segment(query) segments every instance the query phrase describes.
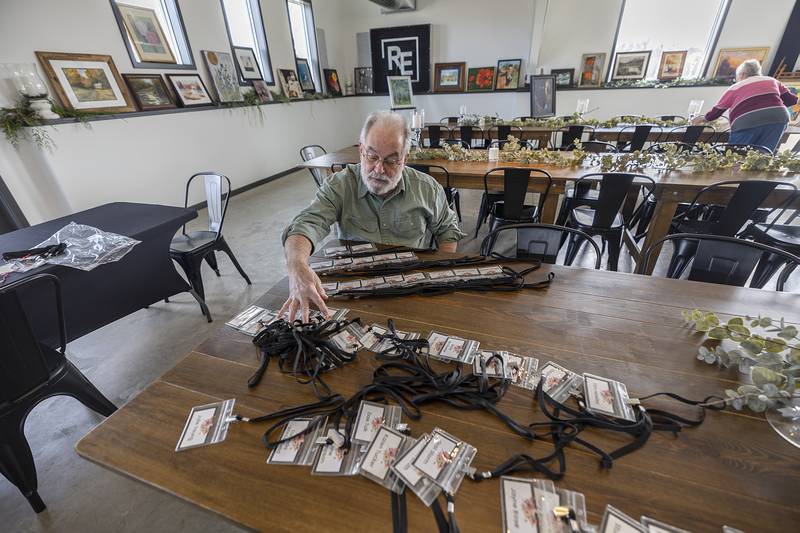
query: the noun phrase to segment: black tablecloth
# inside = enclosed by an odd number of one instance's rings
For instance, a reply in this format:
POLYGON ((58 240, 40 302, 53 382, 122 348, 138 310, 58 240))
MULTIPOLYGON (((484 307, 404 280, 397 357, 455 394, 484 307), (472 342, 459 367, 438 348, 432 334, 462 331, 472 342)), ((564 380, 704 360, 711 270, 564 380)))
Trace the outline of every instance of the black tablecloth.
MULTIPOLYGON (((45 240, 70 222, 92 226, 102 230, 127 236, 141 241, 119 261, 99 266, 89 272, 68 267, 48 265, 25 272, 10 274, 6 284, 44 271, 55 275, 61 280, 68 342, 74 340, 133 312, 173 295, 190 290, 190 286, 177 272, 169 255, 169 247, 172 238, 181 225, 197 216, 197 211, 190 209, 158 205, 118 202, 101 206, 5 234, 0 236, 0 252, 30 249, 45 240)), ((58 341, 57 323, 52 288, 44 285, 40 288, 20 292, 21 301, 37 337, 48 345, 55 346, 58 341)))

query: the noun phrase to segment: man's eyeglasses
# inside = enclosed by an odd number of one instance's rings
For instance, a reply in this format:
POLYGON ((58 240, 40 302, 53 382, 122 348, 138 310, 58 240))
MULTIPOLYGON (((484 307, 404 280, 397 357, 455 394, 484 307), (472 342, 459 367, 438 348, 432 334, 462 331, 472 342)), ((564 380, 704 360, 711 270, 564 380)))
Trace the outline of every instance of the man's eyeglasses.
POLYGON ((362 150, 361 154, 371 166, 375 166, 380 162, 382 162, 384 168, 388 170, 393 170, 397 168, 401 163, 401 159, 397 157, 382 158, 376 154, 367 152, 362 150))

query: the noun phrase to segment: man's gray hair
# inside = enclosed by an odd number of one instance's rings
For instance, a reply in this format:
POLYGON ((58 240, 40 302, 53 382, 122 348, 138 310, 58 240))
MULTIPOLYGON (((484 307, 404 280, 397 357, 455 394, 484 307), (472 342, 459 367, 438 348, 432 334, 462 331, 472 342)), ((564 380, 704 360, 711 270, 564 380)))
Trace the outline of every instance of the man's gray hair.
POLYGON ((736 70, 736 77, 743 80, 752 76, 758 76, 762 75, 762 70, 761 65, 759 61, 755 59, 750 59, 745 61, 738 66, 736 70))
POLYGON ((378 111, 370 114, 366 119, 360 133, 360 140, 361 144, 365 145, 367 136, 372 127, 380 123, 396 128, 403 138, 403 154, 409 151, 411 143, 411 137, 412 133, 408 122, 404 116, 398 113, 390 111, 378 111))

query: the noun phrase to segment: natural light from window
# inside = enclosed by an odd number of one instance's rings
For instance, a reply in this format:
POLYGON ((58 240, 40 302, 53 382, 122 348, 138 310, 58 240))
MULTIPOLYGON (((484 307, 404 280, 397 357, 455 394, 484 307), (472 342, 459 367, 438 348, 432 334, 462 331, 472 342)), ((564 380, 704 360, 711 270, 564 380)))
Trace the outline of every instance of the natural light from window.
MULTIPOLYGON (((192 59, 188 52, 188 48, 182 26, 180 22, 175 0, 125 0, 121 2, 114 0, 118 4, 133 6, 153 10, 161 27, 170 49, 175 58, 177 64, 188 65, 192 64, 192 59)), ((130 46, 131 50, 137 62, 143 62, 140 57, 136 47, 130 46)), ((130 43, 131 38, 126 30, 126 37, 130 43)))
POLYGON ((317 90, 321 90, 318 77, 319 68, 316 51, 316 43, 313 22, 313 17, 310 3, 302 0, 287 0, 292 37, 294 45, 295 56, 299 59, 306 59, 309 63, 312 73, 312 77, 317 90))
POLYGON ((263 29, 263 23, 258 5, 258 0, 222 0, 222 4, 225 11, 227 26, 231 43, 234 46, 245 47, 253 49, 260 68, 265 81, 273 82, 272 72, 267 51, 266 39, 263 29))

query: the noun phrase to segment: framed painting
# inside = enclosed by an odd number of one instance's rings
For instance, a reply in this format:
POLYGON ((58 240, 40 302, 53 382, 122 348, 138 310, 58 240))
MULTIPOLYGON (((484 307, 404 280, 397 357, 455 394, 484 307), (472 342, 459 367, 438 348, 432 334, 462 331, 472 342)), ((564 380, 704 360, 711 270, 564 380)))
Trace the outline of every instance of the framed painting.
POLYGON ((504 59, 498 61, 497 67, 495 85, 495 90, 515 90, 519 88, 521 65, 521 59, 504 59))
POLYGON ((68 109, 101 112, 128 112, 136 110, 132 98, 111 57, 105 55, 45 52, 37 50, 36 55, 64 107, 68 109))
POLYGON ((660 80, 670 80, 680 78, 685 62, 687 54, 686 50, 682 51, 664 51, 662 54, 657 77, 660 80))
MULTIPOLYGON (((790 80, 786 79, 777 79, 782 83, 794 94, 800 98, 800 80, 794 79, 790 80)), ((800 101, 792 106, 787 108, 789 112, 790 116, 790 121, 796 124, 800 119, 800 101)))
POLYGON ((334 96, 342 96, 342 92, 337 70, 335 69, 323 69, 323 73, 325 78, 325 82, 329 93, 334 96))
POLYGON ((224 52, 220 52, 205 50, 201 51, 206 63, 213 86, 217 93, 218 98, 220 102, 239 102, 243 101, 234 63, 231 54, 224 52))
POLYGON ((409 109, 414 108, 413 103, 412 81, 410 76, 387 76, 387 83, 389 91, 390 105, 390 109, 409 109))
POLYGON ((603 79, 603 75, 604 65, 606 57, 606 53, 591 53, 587 54, 583 54, 581 61, 581 66, 579 82, 579 86, 601 86, 603 79))
POLYGON ((770 47, 758 47, 756 48, 736 48, 720 49, 715 66, 713 71, 712 78, 716 80, 731 80, 735 78, 735 73, 738 66, 745 61, 749 59, 755 59, 763 64, 766 59, 770 47))
POLYGON ((202 80, 198 74, 165 74, 170 83, 182 107, 192 107, 208 105, 213 105, 213 101, 206 88, 202 80))
POLYGON ((614 67, 611 79, 614 81, 619 80, 631 80, 642 79, 645 77, 651 53, 651 51, 638 51, 636 52, 621 52, 616 54, 614 63, 614 67))
POLYGON ((117 3, 118 8, 130 40, 142 62, 168 63, 175 65, 176 61, 157 16, 155 10, 143 7, 117 3))
POLYGON ((164 109, 168 109, 177 107, 175 101, 161 76, 157 74, 122 74, 139 109, 145 111, 164 109))
POLYGON ((572 86, 574 77, 575 69, 571 68, 569 69, 551 69, 550 75, 555 76, 555 83, 556 87, 568 87, 572 86))
POLYGON ((303 90, 298 80, 297 75, 293 69, 279 69, 278 71, 280 84, 284 95, 291 99, 303 98, 303 90))
POLYGON ((434 92, 463 92, 465 87, 465 78, 466 62, 457 62, 455 63, 436 63, 434 69, 435 73, 434 78, 434 92))
POLYGON ((485 67, 469 68, 467 78, 467 92, 471 92, 492 91, 494 87, 495 67, 491 66, 492 67, 485 67))
POLYGON ((246 81, 259 80, 263 79, 258 62, 253 49, 248 47, 242 47, 234 46, 232 47, 238 70, 241 79, 246 81))
POLYGON ((531 76, 530 90, 531 106, 530 117, 550 117, 555 116, 556 102, 556 76, 552 74, 550 75, 535 75, 531 76))
POLYGON ((307 60, 303 58, 298 58, 296 62, 298 79, 301 87, 304 92, 315 93, 316 91, 310 66, 307 60))
POLYGON ((373 69, 370 67, 358 67, 354 69, 355 91, 355 95, 370 95, 374 93, 373 84, 373 69))
POLYGON ((268 85, 265 81, 261 80, 253 80, 252 82, 254 90, 259 97, 262 103, 267 103, 273 101, 273 97, 268 85))

